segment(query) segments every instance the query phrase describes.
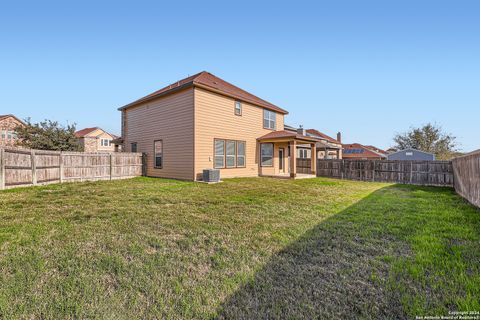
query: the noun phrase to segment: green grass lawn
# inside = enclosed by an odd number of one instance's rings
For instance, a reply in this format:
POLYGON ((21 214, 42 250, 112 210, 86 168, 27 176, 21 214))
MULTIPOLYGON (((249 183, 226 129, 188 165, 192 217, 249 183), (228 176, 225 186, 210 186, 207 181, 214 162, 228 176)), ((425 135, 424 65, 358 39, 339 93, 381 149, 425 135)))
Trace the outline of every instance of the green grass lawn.
POLYGON ((243 319, 266 318, 410 318, 416 315, 445 315, 451 310, 480 311, 480 211, 469 205, 448 188, 419 187, 320 179, 290 181, 261 178, 227 180, 222 184, 209 185, 160 179, 138 178, 130 180, 56 185, 0 191, 0 318, 93 318, 116 319, 149 318, 232 318, 243 319))

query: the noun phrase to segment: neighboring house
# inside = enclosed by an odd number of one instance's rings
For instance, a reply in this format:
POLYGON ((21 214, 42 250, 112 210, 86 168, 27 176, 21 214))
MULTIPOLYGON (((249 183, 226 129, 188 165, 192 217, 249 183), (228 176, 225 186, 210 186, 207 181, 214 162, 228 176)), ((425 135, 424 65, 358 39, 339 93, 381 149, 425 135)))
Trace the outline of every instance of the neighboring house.
POLYGON ((379 160, 386 159, 386 154, 384 153, 378 152, 358 143, 351 144, 343 144, 343 159, 360 160, 379 160))
POLYGON ((387 159, 390 160, 401 160, 430 161, 434 161, 435 159, 435 155, 431 153, 429 153, 414 149, 406 149, 387 155, 387 159))
MULTIPOLYGON (((285 130, 292 132, 297 132, 301 134, 319 139, 321 142, 317 143, 317 157, 320 159, 342 159, 342 153, 341 134, 337 132, 337 139, 333 139, 333 138, 315 129, 308 129, 304 130, 302 127, 298 128, 293 127, 285 124, 285 130)), ((309 145, 299 145, 297 148, 297 158, 304 159, 311 157, 311 149, 309 145)))
POLYGON ((372 145, 368 145, 364 146, 371 150, 381 154, 386 155, 388 154, 388 152, 382 149, 376 147, 372 145))
MULTIPOLYGON (((146 175, 150 176, 192 180, 201 180, 203 169, 214 168, 219 169, 222 177, 281 176, 297 177, 297 158, 289 156, 296 153, 297 145, 309 145, 315 150, 319 139, 294 132, 284 130, 284 118, 289 112, 231 84, 207 72, 202 72, 176 82, 138 100, 119 108, 122 114, 122 135, 124 150, 147 153, 146 175)), ((312 158, 310 172, 315 174, 316 160, 312 158)))
POLYGON ((15 146, 18 140, 15 130, 16 127, 25 125, 25 123, 13 115, 9 114, 10 115, 0 115, 0 146, 15 146))
POLYGON ((115 152, 119 151, 119 145, 111 142, 118 137, 114 135, 109 133, 102 129, 98 127, 93 127, 91 128, 86 128, 75 132, 75 136, 77 137, 85 152, 115 152))

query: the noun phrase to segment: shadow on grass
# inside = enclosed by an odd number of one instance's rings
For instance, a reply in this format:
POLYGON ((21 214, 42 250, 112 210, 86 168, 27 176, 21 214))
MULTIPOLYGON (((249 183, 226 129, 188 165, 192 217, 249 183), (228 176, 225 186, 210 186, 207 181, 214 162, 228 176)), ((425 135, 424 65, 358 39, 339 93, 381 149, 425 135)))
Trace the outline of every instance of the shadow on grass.
POLYGON ((343 211, 329 218, 309 231, 296 241, 275 255, 266 266, 255 274, 254 279, 242 287, 220 307, 218 319, 260 319, 365 318, 407 318, 395 290, 388 290, 389 264, 395 257, 411 255, 410 250, 405 241, 401 240, 402 229, 398 232, 391 232, 403 218, 403 208, 395 207, 402 199, 391 202, 391 193, 401 193, 402 187, 390 186, 376 191, 343 211), (390 200, 385 202, 386 193, 390 200))

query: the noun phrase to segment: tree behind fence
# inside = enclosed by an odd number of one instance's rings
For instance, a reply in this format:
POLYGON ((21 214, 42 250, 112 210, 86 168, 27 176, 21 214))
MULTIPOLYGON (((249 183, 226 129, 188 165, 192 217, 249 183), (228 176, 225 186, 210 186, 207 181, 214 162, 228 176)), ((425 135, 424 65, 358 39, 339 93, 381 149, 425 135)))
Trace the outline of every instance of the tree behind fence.
POLYGON ((442 186, 453 186, 453 174, 452 163, 448 161, 400 161, 378 160, 331 160, 319 159, 317 166, 317 176, 331 177, 343 179, 366 181, 389 182, 407 184, 442 186))
POLYGON ((128 178, 142 175, 144 160, 141 153, 99 153, 65 152, 8 148, 0 148, 0 189, 41 184, 83 181, 110 180, 128 178))

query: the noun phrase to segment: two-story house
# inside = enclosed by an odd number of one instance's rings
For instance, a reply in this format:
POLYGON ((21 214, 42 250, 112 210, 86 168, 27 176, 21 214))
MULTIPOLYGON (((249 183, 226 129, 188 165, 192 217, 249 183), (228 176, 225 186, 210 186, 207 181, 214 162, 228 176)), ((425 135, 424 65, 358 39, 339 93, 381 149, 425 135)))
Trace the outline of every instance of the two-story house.
POLYGON ((75 135, 79 141, 79 142, 82 147, 84 152, 114 152, 119 151, 118 145, 116 145, 113 141, 118 138, 118 137, 98 127, 93 127, 89 128, 85 128, 77 131, 76 130, 75 135))
POLYGON ((15 130, 18 126, 24 126, 25 123, 13 115, 9 114, 10 115, 0 115, 0 146, 15 146, 18 140, 15 130))
POLYGON ((310 145, 313 150, 310 173, 315 174, 317 138, 290 131, 284 130, 284 118, 289 112, 231 84, 207 72, 202 72, 172 84, 120 108, 122 115, 122 139, 124 151, 147 153, 147 163, 146 174, 150 176, 192 180, 201 180, 203 169, 215 168, 219 169, 222 177, 274 176, 297 177, 297 169, 295 153, 297 145, 310 145))

